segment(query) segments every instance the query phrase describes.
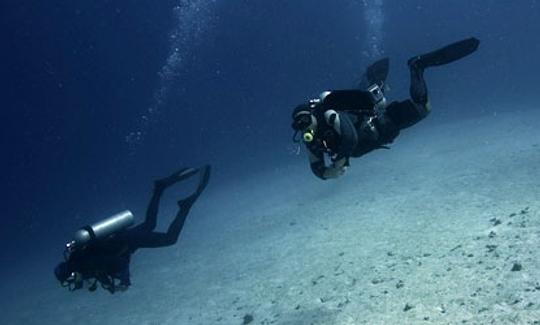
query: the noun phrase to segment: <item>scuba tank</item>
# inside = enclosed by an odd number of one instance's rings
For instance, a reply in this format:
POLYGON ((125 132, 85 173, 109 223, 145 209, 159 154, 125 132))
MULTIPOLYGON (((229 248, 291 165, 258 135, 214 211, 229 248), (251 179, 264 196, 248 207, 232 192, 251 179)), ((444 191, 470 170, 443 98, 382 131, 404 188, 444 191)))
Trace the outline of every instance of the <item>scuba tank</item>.
POLYGON ((125 210, 110 217, 90 225, 81 228, 74 233, 73 240, 66 244, 66 251, 71 252, 96 240, 103 239, 119 231, 126 229, 134 223, 134 216, 129 210, 125 210))

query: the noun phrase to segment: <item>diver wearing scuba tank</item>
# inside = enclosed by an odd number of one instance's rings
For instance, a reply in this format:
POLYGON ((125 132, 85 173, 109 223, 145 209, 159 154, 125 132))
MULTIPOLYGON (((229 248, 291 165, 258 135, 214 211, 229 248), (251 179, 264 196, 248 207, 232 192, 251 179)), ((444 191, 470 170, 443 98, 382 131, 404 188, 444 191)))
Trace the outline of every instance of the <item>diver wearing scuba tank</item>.
POLYGON ((359 157, 374 150, 387 147, 399 135, 400 131, 417 123, 428 115, 430 111, 427 89, 423 74, 426 68, 446 64, 461 59, 477 50, 480 41, 475 38, 468 38, 423 55, 415 56, 408 60, 411 78, 410 89, 411 99, 387 104, 384 91, 388 88, 385 84, 389 66, 388 58, 381 59, 368 67, 360 84, 357 89, 324 91, 318 98, 309 100, 307 104, 298 105, 292 113, 292 127, 295 132, 292 140, 299 143, 298 134, 302 134, 302 139, 308 151, 308 156, 312 172, 321 179, 337 178, 346 171, 351 157, 359 157))
POLYGON ((75 232, 73 239, 66 244, 64 255, 64 261, 57 265, 54 272, 57 279, 63 287, 68 287, 71 291, 81 289, 86 281, 89 291, 96 291, 98 284, 111 293, 126 290, 131 284, 129 266, 132 254, 139 248, 154 248, 174 245, 177 241, 187 216, 192 206, 207 186, 210 175, 210 165, 199 169, 191 168, 185 168, 165 178, 156 181, 152 197, 147 210, 145 222, 133 227, 133 216, 130 211, 124 211, 96 223, 84 227, 75 232), (155 232, 159 203, 164 190, 180 181, 191 177, 197 173, 201 174, 198 186, 194 193, 178 202, 179 210, 176 216, 165 233, 155 232))

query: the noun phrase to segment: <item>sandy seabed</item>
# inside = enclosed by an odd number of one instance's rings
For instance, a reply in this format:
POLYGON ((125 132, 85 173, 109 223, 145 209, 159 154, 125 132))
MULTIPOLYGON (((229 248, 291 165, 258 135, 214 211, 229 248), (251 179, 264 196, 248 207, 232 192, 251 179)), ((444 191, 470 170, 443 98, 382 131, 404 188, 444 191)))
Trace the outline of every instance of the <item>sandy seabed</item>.
POLYGON ((133 288, 115 296, 102 291, 91 294, 86 291, 69 293, 59 288, 49 275, 24 289, 7 288, 0 319, 2 324, 284 324, 540 324, 540 127, 540 112, 523 111, 518 113, 494 115, 434 126, 428 122, 404 131, 390 150, 380 150, 354 161, 345 178, 335 181, 320 182, 309 173, 305 156, 299 157, 294 165, 277 167, 256 176, 225 184, 215 184, 195 207, 177 246, 160 250, 143 250, 134 255, 132 269, 133 288))

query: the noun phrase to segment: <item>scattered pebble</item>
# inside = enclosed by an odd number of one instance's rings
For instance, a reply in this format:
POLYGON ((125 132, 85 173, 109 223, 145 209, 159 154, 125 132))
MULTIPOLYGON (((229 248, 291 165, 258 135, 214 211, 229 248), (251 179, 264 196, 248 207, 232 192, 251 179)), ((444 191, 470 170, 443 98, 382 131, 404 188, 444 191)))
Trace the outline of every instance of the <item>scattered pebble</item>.
POLYGON ((374 279, 370 282, 373 284, 379 284, 384 282, 384 279, 374 279))
POLYGON ((247 314, 243 317, 243 321, 242 325, 244 325, 252 323, 254 319, 252 315, 251 314, 247 314))
POLYGON ((522 270, 522 266, 521 264, 516 262, 517 263, 514 263, 512 268, 511 271, 513 272, 520 271, 522 270))
POLYGON ((462 247, 461 243, 460 245, 458 245, 451 249, 450 252, 452 252, 462 247))
POLYGON ((497 247, 497 245, 488 245, 484 246, 488 249, 488 252, 493 252, 497 247))
POLYGON ((314 278, 311 282, 312 282, 312 285, 317 285, 319 280, 323 279, 324 277, 324 275, 322 275, 318 276, 315 280, 314 278))
POLYGON ((403 311, 406 312, 414 308, 414 306, 410 305, 407 303, 404 308, 403 311))

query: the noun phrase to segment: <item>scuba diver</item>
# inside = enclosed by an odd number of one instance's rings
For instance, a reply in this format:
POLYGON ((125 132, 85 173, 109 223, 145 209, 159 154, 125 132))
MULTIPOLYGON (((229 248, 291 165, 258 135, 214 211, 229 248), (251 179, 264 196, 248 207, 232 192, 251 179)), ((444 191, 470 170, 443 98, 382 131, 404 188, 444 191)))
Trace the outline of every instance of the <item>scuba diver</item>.
POLYGON ((87 283, 89 291, 95 291, 99 284, 111 293, 126 290, 131 284, 129 266, 131 256, 138 248, 153 248, 170 246, 176 243, 190 209, 208 184, 210 173, 210 166, 207 165, 199 169, 191 168, 185 168, 178 171, 169 176, 154 182, 153 194, 147 209, 145 222, 130 228, 133 223, 133 216, 130 211, 125 211, 89 226, 83 227, 76 232, 72 241, 66 244, 65 260, 57 265, 54 272, 57 279, 63 287, 68 287, 70 291, 81 289, 87 283), (164 190, 178 182, 191 177, 197 173, 201 174, 198 186, 194 192, 186 198, 178 201, 179 210, 175 218, 170 225, 166 233, 155 232, 159 203, 164 190))
POLYGON ((302 134, 302 139, 308 150, 310 166, 313 173, 321 179, 337 178, 343 174, 349 165, 349 157, 359 157, 376 149, 385 148, 399 135, 400 131, 417 123, 428 115, 430 111, 427 89, 423 74, 426 68, 447 64, 460 59, 476 51, 480 42, 475 38, 469 38, 449 45, 429 53, 412 57, 408 61, 411 81, 410 88, 410 99, 403 101, 397 101, 387 104, 384 94, 386 87, 385 81, 388 73, 389 59, 385 57, 369 66, 357 89, 324 91, 319 97, 296 107, 292 115, 293 120, 292 127, 295 132, 293 141, 299 143, 298 133, 302 134))

